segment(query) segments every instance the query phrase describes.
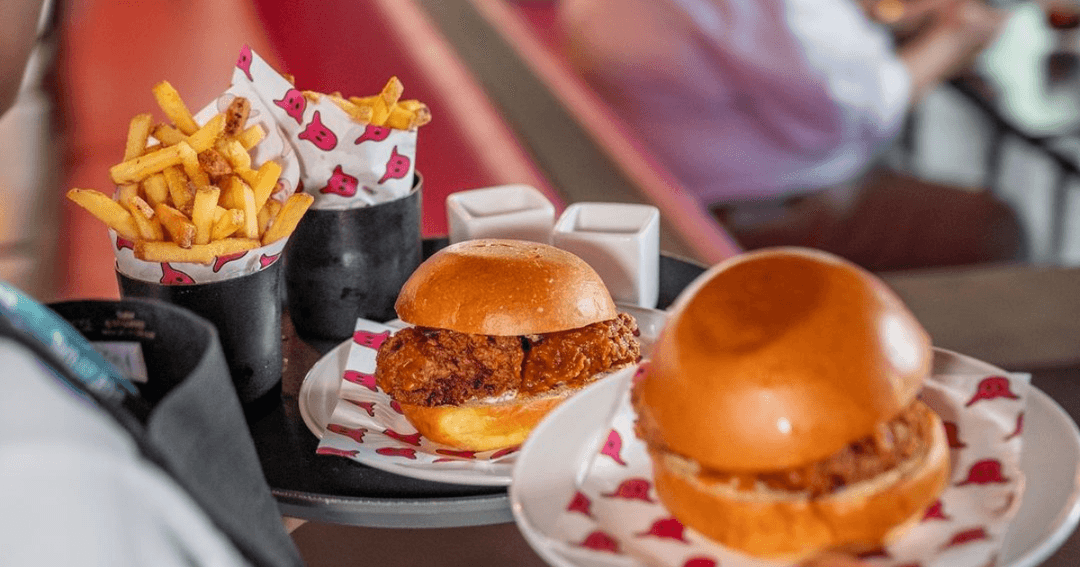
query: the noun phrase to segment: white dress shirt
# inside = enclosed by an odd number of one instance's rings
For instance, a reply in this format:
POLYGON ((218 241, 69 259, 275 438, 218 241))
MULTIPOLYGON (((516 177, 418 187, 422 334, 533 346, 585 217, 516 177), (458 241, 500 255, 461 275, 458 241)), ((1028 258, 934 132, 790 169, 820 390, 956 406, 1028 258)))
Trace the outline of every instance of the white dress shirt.
POLYGON ((0 339, 0 424, 0 566, 189 566, 193 565, 220 566, 248 565, 230 541, 216 528, 198 505, 166 474, 143 458, 130 436, 109 415, 50 375, 28 351, 8 340, 0 339))

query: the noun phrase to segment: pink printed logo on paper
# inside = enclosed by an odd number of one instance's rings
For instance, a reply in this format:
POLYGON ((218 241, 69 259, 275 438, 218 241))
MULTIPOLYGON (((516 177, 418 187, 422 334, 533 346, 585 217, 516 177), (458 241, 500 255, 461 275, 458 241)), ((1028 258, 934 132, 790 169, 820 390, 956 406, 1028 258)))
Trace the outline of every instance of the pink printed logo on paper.
POLYGON ((579 491, 577 491, 573 499, 567 507, 567 511, 580 513, 588 517, 592 517, 591 508, 592 502, 586 495, 579 491))
POLYGON ((623 443, 622 438, 618 431, 612 429, 609 433, 606 441, 600 453, 609 457, 617 463, 623 466, 628 466, 626 462, 622 459, 621 454, 623 443))
POLYGON ((368 431, 363 427, 351 428, 337 424, 329 424, 326 430, 348 437, 358 443, 363 443, 364 436, 368 431))
POLYGON ((277 254, 271 255, 264 254, 259 258, 260 266, 263 268, 265 268, 272 264, 279 258, 281 254, 277 254))
POLYGON ((921 521, 925 522, 932 520, 949 520, 951 518, 945 514, 943 507, 943 502, 939 499, 927 509, 921 521))
POLYGON ((236 66, 244 72, 249 81, 253 81, 250 69, 253 60, 252 51, 249 45, 244 45, 241 50, 236 66))
POLYGON ((316 449, 316 454, 323 455, 340 456, 350 458, 354 458, 359 454, 359 450, 344 450, 331 447, 320 447, 316 449))
POLYGON ((515 452, 520 449, 520 445, 514 446, 499 450, 491 455, 492 460, 498 459, 505 456, 515 452))
POLYGON ((979 383, 975 394, 965 405, 966 408, 981 400, 989 400, 999 398, 1005 398, 1015 400, 1020 397, 1011 391, 1011 385, 1008 379, 1003 376, 992 376, 983 379, 979 383))
POLYGON ((374 417, 375 413, 374 409, 375 403, 370 401, 359 401, 346 399, 346 401, 355 406, 360 408, 366 412, 370 417, 374 417))
POLYGON ((393 448, 387 447, 385 448, 380 448, 375 451, 378 454, 385 456, 406 458, 415 460, 417 457, 415 449, 409 448, 393 448))
POLYGON ((323 194, 336 194, 345 197, 351 197, 356 194, 358 185, 358 179, 343 172, 341 165, 335 167, 332 175, 328 180, 326 185, 318 191, 323 194))
POLYGON ((285 94, 282 99, 273 101, 275 105, 283 109, 287 115, 293 118, 298 124, 302 124, 303 120, 303 114, 306 108, 307 102, 300 90, 291 87, 285 94))
POLYGON ((376 350, 380 348, 383 342, 389 337, 390 333, 389 331, 384 331, 380 333, 372 333, 367 331, 359 330, 354 333, 353 339, 356 344, 376 350))
POLYGON ((118 236, 116 239, 116 250, 126 249, 133 250, 135 244, 131 240, 118 236))
POLYGON ((315 111, 311 122, 306 126, 305 130, 298 135, 299 139, 307 140, 323 151, 329 151, 334 149, 337 145, 337 136, 326 126, 321 122, 321 116, 319 111, 315 111))
POLYGON ((945 430, 949 447, 953 449, 958 449, 967 447, 967 444, 962 442, 959 438, 958 428, 955 422, 947 421, 943 423, 945 430))
POLYGON ((1001 461, 994 459, 985 459, 977 462, 972 465, 969 470, 967 479, 958 484, 958 486, 964 486, 972 484, 984 485, 987 484, 1003 484, 1010 481, 1004 475, 1001 461))
POLYGON ((946 549, 966 544, 973 542, 986 540, 990 537, 982 526, 961 531, 954 534, 950 539, 941 549, 946 549))
POLYGON ((391 429, 387 429, 382 432, 386 436, 401 442, 416 446, 421 446, 421 433, 407 434, 402 434, 391 429))
POLYGON ((386 172, 379 181, 379 185, 390 179, 400 179, 405 177, 408 173, 411 162, 408 157, 397 152, 397 145, 392 150, 392 154, 386 165, 386 172))
POLYGON ((717 561, 711 558, 705 557, 695 557, 687 560, 682 567, 717 567, 718 565, 717 561))
POLYGON ((471 459, 476 459, 475 452, 476 451, 466 450, 435 449, 437 454, 449 456, 458 458, 471 459))
POLYGON ((360 144, 366 141, 373 141, 377 142, 385 140, 390 134, 390 130, 389 128, 372 124, 368 124, 365 129, 364 133, 355 140, 354 144, 360 144))
POLYGON ((212 269, 214 273, 219 272, 227 263, 241 258, 247 254, 247 250, 235 253, 216 257, 212 269))
POLYGON ((614 492, 601 495, 608 498, 617 498, 631 500, 639 500, 650 503, 655 502, 649 496, 651 484, 647 479, 641 478, 631 478, 621 482, 614 492))
POLYGON ((646 537, 650 536, 665 539, 677 540, 686 543, 687 541, 684 536, 684 528, 683 524, 673 517, 659 519, 654 522, 648 531, 635 534, 638 537, 646 537))
POLYGON ((163 274, 160 283, 164 285, 188 285, 196 283, 192 277, 181 271, 174 269, 167 263, 161 263, 162 272, 163 274))
POLYGON ((398 400, 391 400, 390 405, 393 410, 397 413, 403 415, 404 413, 401 407, 399 402, 396 401, 398 400))
POLYGON ((619 554, 619 545, 616 539, 601 531, 598 530, 591 533, 581 542, 580 546, 597 551, 601 551, 619 554))
POLYGON ((343 374, 343 379, 348 382, 362 386, 374 392, 377 391, 377 387, 376 380, 374 375, 353 370, 346 370, 343 374))

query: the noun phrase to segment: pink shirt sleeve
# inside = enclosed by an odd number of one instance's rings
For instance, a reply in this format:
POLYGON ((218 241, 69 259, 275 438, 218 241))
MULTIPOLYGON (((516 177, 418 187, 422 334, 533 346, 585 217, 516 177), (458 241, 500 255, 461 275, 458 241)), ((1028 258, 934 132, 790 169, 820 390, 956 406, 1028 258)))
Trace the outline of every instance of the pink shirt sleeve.
POLYGON ((894 52, 888 35, 865 18, 852 0, 593 0, 563 0, 564 21, 580 58, 586 62, 587 76, 681 180, 706 204, 813 190, 846 180, 868 164, 898 132, 910 95, 910 77, 894 52))

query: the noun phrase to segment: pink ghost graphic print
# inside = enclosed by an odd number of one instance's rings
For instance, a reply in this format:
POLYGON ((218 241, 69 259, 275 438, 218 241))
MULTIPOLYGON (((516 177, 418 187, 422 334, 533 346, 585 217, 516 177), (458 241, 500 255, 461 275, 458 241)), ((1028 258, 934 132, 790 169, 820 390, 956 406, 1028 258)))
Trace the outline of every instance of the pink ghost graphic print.
POLYGON ((389 179, 400 179, 405 177, 408 173, 411 162, 408 157, 397 152, 397 145, 392 150, 391 156, 386 165, 386 170, 379 182, 380 185, 389 179))
POLYGON ((334 149, 337 145, 337 137, 335 133, 322 123, 320 111, 315 111, 311 121, 297 137, 303 140, 307 140, 323 151, 329 151, 334 149))
POLYGON ((332 175, 328 180, 326 185, 318 191, 323 194, 336 194, 343 197, 351 197, 356 194, 358 185, 358 179, 345 173, 340 165, 335 167, 332 175))
POLYGON ((368 124, 365 129, 364 133, 355 140, 354 144, 360 144, 366 141, 372 141, 377 142, 385 140, 390 135, 390 129, 386 127, 373 124, 368 124))
POLYGON ((159 282, 164 285, 188 285, 196 283, 193 278, 184 272, 174 269, 167 263, 162 263, 161 266, 163 275, 159 282))
POLYGON ((253 80, 250 69, 253 60, 252 51, 249 45, 244 45, 241 50, 236 65, 236 67, 243 71, 249 81, 253 80))
POLYGON ((307 105, 307 102, 300 90, 291 87, 280 100, 273 100, 274 104, 283 109, 287 115, 295 120, 299 124, 303 124, 303 115, 307 105))

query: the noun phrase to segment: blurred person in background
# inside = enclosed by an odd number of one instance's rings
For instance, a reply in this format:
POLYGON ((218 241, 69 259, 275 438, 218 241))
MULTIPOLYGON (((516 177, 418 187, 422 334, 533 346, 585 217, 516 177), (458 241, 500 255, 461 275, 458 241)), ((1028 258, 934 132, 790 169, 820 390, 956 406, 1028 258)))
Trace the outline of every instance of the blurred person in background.
POLYGON ((996 34, 1004 16, 977 0, 561 0, 560 15, 569 45, 569 56, 585 77, 704 207, 709 207, 744 249, 783 244, 812 246, 840 254, 874 271, 1016 259, 1020 252, 1022 236, 1013 211, 984 191, 971 191, 930 183, 879 165, 882 153, 899 137, 907 114, 930 90, 967 67, 996 34))

